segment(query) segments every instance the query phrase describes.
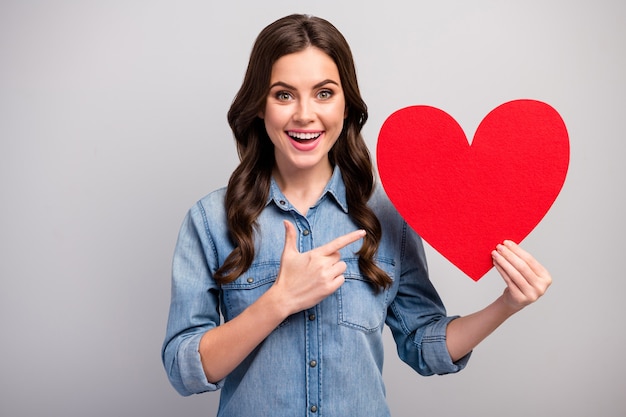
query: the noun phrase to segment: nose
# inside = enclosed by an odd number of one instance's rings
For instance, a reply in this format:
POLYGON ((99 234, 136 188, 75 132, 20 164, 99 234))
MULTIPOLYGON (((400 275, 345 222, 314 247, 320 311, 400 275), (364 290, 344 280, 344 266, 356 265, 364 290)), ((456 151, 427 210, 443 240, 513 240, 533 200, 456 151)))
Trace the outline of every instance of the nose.
POLYGON ((293 117, 294 121, 298 122, 302 124, 307 124, 313 121, 315 117, 315 114, 313 106, 308 100, 299 100, 293 117))

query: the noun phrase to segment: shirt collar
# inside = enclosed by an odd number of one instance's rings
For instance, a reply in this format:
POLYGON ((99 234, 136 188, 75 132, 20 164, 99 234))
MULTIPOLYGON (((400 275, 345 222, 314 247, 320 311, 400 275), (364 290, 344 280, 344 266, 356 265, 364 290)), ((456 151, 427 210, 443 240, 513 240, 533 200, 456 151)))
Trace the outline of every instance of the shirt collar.
MULTIPOLYGON (((345 213, 348 213, 348 207, 346 193, 346 188, 339 167, 335 166, 331 177, 318 201, 315 205, 316 207, 328 194, 336 202, 345 213)), ((286 210, 292 207, 280 189, 274 178, 272 176, 270 187, 270 191, 266 205, 271 203, 273 201, 275 205, 286 210)))

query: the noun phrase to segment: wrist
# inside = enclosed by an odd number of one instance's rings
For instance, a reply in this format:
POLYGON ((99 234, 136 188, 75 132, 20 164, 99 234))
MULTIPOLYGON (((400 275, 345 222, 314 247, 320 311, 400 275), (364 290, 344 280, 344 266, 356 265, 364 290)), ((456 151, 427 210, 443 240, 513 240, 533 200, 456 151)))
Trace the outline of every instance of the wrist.
POLYGON ((293 314, 290 300, 286 297, 275 286, 271 286, 258 300, 262 305, 261 307, 266 315, 274 316, 275 320, 284 321, 289 315, 293 314))
POLYGON ((521 307, 516 304, 512 303, 507 299, 506 294, 502 294, 495 302, 501 315, 505 316, 506 319, 511 316, 520 311, 524 307, 521 307))

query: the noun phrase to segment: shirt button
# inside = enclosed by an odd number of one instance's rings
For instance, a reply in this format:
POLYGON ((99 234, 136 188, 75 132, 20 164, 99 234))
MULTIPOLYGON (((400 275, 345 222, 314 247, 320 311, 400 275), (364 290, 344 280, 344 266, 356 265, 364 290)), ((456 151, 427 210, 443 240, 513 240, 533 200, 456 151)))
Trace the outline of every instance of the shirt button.
POLYGON ((318 409, 317 406, 314 405, 310 407, 310 411, 314 413, 317 412, 318 409))
POLYGON ((304 236, 308 236, 310 233, 310 231, 308 230, 304 230, 303 233, 304 236))
POLYGON ((315 314, 310 314, 308 317, 308 318, 310 321, 314 321, 316 318, 315 314))
POLYGON ((250 277, 248 279, 247 277, 247 281, 248 283, 252 283, 254 282, 254 278, 250 277))
POLYGON ((280 205, 284 205, 282 206, 286 205, 286 201, 285 200, 281 200, 279 201, 280 205))
POLYGON ((310 362, 310 366, 312 367, 316 367, 317 363, 315 360, 311 360, 310 362))

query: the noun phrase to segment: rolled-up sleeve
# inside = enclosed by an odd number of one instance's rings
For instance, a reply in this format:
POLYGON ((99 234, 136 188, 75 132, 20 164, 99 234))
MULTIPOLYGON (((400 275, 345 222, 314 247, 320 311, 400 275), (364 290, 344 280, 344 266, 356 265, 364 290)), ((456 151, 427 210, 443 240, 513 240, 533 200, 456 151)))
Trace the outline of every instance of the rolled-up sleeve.
POLYGON ((447 316, 445 308, 438 294, 429 279, 424 248, 420 237, 405 224, 404 233, 404 245, 401 256, 401 266, 398 279, 398 291, 388 310, 387 323, 391 330, 396 343, 399 356, 402 360, 422 375, 445 374, 458 372, 465 367, 469 359, 471 352, 456 362, 452 361, 446 345, 446 334, 447 324, 459 316, 447 316))
POLYGON ((172 267, 171 301, 165 338, 162 348, 162 361, 171 384, 180 394, 186 396, 191 394, 217 390, 221 387, 221 383, 213 384, 208 382, 203 369, 198 348, 201 338, 205 332, 220 324, 218 287, 212 276, 215 266, 215 248, 205 228, 206 224, 201 206, 198 204, 189 211, 182 224, 176 245, 172 267))

